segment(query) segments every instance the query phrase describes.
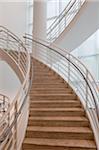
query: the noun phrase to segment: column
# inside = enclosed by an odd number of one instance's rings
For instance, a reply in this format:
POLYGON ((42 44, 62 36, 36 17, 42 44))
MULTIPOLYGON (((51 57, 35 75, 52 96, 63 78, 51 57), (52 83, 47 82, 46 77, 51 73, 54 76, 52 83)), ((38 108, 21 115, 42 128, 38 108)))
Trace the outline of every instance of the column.
POLYGON ((37 38, 39 38, 45 40, 46 40, 46 24, 47 18, 46 20, 47 12, 47 4, 46 0, 34 0, 34 4, 33 15, 33 36, 37 38))

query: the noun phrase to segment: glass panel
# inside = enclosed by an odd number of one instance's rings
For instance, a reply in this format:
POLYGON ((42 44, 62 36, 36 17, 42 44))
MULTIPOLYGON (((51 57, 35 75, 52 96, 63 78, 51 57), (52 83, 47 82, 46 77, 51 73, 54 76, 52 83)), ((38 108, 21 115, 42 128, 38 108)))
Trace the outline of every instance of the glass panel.
POLYGON ((99 30, 97 30, 92 36, 88 38, 85 42, 72 52, 72 54, 80 59, 87 67, 93 75, 97 82, 99 82, 99 40, 98 42, 99 38, 99 30))
POLYGON ((33 0, 27 0, 27 31, 26 32, 30 34, 32 34, 33 22, 33 0))
POLYGON ((70 0, 48 0, 47 3, 47 20, 48 18, 47 22, 48 22, 50 23, 47 23, 47 28, 51 25, 51 21, 50 22, 49 19, 50 19, 51 20, 52 18, 52 23, 54 21, 53 18, 53 17, 57 17, 60 13, 60 12, 64 11, 63 10, 66 6, 70 0))

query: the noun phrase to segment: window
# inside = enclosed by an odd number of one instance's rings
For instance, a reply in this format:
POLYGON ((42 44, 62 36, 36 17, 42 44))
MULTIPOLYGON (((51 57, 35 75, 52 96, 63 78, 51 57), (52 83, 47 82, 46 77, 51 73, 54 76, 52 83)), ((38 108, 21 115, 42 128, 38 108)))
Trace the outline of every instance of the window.
POLYGON ((54 22, 57 17, 63 10, 66 6, 70 0, 48 0, 47 3, 47 28, 54 22))
POLYGON ((33 0, 28 0, 27 3, 27 31, 25 31, 29 34, 32 34, 33 24, 33 0))

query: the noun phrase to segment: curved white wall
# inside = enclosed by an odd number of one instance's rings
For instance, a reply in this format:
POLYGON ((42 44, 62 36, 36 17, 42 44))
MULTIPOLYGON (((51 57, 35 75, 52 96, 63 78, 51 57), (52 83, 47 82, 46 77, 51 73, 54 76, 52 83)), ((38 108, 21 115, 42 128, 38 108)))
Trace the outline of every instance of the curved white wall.
POLYGON ((99 1, 93 0, 88 0, 82 7, 78 14, 77 14, 75 18, 64 31, 58 38, 59 39, 55 39, 57 40, 52 43, 57 45, 61 48, 64 48, 69 51, 71 51, 75 49, 76 48, 90 36, 99 28, 99 1))
POLYGON ((0 94, 3 94, 7 96, 12 100, 13 100, 13 99, 18 91, 18 90, 20 86, 21 85, 19 80, 17 76, 10 66, 4 61, 1 61, 0 59, 0 94))
POLYGON ((26 31, 26 25, 27 17, 26 19, 27 15, 26 17, 27 13, 26 15, 27 4, 26 0, 22 1, 24 2, 20 1, 15 1, 11 0, 13 1, 4 1, 6 2, 2 1, 0 3, 0 25, 2 25, 6 27, 10 30, 17 35, 22 38, 22 37, 26 31))

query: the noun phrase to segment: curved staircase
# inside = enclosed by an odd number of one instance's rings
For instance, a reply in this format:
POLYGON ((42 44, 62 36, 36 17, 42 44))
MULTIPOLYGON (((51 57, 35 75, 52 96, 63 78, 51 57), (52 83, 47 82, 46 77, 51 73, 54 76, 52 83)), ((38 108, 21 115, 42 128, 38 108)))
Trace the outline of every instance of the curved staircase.
POLYGON ((30 93, 30 106, 29 113, 28 126, 27 126, 25 138, 23 142, 22 149, 25 150, 56 150, 54 149, 61 150, 96 150, 96 146, 93 133, 88 119, 83 107, 78 97, 73 90, 58 74, 48 67, 42 63, 36 60, 33 60, 34 68, 34 79, 32 85, 32 87, 30 93))

